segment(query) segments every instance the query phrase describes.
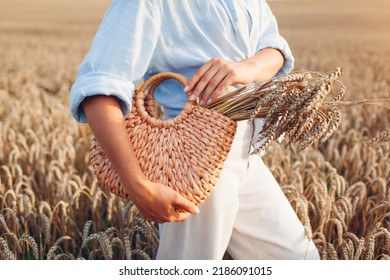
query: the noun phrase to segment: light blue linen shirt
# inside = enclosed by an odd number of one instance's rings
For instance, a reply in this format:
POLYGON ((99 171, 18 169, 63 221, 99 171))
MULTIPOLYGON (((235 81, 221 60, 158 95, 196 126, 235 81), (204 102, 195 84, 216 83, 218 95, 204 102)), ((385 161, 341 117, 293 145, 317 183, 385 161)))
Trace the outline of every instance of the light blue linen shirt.
MULTIPOLYGON (((86 97, 97 95, 112 95, 119 98, 124 117, 130 112, 135 84, 142 78, 146 79, 150 76, 159 72, 170 71, 182 74, 190 78, 197 69, 212 58, 219 58, 231 61, 237 61, 250 57, 263 48, 277 48, 284 54, 285 62, 277 75, 286 74, 293 69, 294 58, 288 45, 284 38, 280 36, 275 18, 265 0, 114 0, 105 15, 92 43, 90 50, 80 66, 76 80, 71 90, 71 113, 78 122, 87 122, 81 104, 86 97)), ((161 84, 155 92, 155 100, 161 104, 167 117, 173 117, 180 113, 188 98, 182 87, 176 80, 168 80, 161 84)))

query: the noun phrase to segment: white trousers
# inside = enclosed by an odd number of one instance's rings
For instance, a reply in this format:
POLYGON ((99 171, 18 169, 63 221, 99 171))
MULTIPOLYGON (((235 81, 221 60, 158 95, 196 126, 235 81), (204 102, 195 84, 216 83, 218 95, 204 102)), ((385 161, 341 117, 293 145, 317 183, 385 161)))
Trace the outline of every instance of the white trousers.
POLYGON ((186 221, 160 224, 160 243, 156 259, 186 260, 191 259, 210 259, 215 260, 222 259, 226 250, 233 259, 320 259, 319 254, 313 243, 306 238, 303 226, 278 184, 269 170, 258 155, 249 155, 249 144, 252 138, 252 123, 247 121, 238 122, 237 131, 229 154, 217 185, 209 198, 199 206, 201 212, 197 215, 191 215, 186 221))

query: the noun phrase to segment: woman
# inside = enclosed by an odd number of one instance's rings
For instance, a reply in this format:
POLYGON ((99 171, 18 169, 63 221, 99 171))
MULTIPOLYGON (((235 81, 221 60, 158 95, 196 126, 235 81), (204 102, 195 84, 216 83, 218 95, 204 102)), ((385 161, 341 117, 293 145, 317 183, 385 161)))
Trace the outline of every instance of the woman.
MULTIPOLYGON (((259 156, 249 156, 249 145, 254 130, 248 121, 239 122, 237 132, 218 184, 209 198, 198 207, 165 185, 148 181, 141 170, 126 132, 123 117, 130 112, 134 85, 139 81, 159 72, 170 71, 191 77, 184 90, 191 93, 191 100, 200 97, 200 105, 212 102, 231 85, 257 82, 289 72, 293 67, 293 57, 286 41, 279 35, 276 21, 265 1, 215 0, 211 1, 193 0, 184 1, 134 0, 117 0, 112 3, 101 24, 88 54, 82 63, 71 91, 71 112, 79 122, 88 122, 96 138, 116 169, 123 184, 144 218, 160 223, 160 243, 157 259, 221 259, 227 250, 234 259, 318 259, 318 253, 312 242, 306 239, 303 227, 275 180, 259 156)), ((167 119, 178 115, 188 99, 182 88, 175 80, 168 80, 159 86, 155 93, 155 100, 161 104, 167 119)))

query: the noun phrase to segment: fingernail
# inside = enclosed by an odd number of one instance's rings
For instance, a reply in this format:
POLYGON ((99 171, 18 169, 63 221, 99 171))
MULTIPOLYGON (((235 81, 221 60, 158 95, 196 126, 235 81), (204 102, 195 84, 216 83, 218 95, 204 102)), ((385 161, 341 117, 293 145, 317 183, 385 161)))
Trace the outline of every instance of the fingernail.
POLYGON ((200 210, 197 206, 194 210, 195 213, 198 214, 200 213, 200 210))
POLYGON ((211 98, 207 100, 206 105, 208 105, 212 102, 211 98))
POLYGON ((200 100, 199 105, 203 106, 202 105, 204 104, 203 100, 200 100))
POLYGON ((189 89, 189 86, 187 84, 184 88, 184 90, 186 93, 189 89))
POLYGON ((191 94, 189 98, 190 102, 191 101, 195 100, 195 95, 193 94, 191 94))

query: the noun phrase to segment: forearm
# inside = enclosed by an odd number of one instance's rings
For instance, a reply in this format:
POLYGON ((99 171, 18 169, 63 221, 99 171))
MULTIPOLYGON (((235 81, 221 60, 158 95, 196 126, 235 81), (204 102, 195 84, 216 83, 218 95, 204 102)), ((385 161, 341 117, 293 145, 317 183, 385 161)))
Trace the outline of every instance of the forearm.
POLYGON ((249 58, 242 61, 242 62, 253 66, 255 70, 254 72, 255 74, 252 82, 259 82, 270 79, 275 76, 275 75, 282 67, 284 63, 284 56, 279 50, 271 48, 266 48, 259 51, 253 56, 249 58))
POLYGON ((138 193, 144 184, 146 178, 140 168, 139 163, 135 155, 132 145, 129 140, 124 121, 122 112, 118 101, 115 97, 109 96, 95 96, 87 98, 83 102, 83 109, 89 124, 96 139, 112 163, 126 189, 131 199, 135 199, 138 193))

